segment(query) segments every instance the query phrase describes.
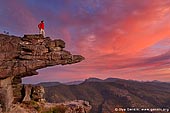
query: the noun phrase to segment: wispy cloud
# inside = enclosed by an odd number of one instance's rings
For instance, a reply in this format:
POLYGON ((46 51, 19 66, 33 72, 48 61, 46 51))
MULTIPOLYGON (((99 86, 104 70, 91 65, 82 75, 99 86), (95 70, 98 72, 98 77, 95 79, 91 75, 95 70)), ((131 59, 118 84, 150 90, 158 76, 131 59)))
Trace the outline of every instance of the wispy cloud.
POLYGON ((1 10, 0 13, 1 17, 0 26, 0 30, 5 30, 7 29, 12 33, 20 35, 26 33, 37 33, 37 24, 41 19, 45 20, 46 30, 46 35, 55 38, 60 38, 66 41, 66 48, 76 54, 81 54, 86 57, 86 60, 82 63, 70 66, 61 67, 57 67, 50 69, 45 69, 45 71, 40 71, 42 78, 50 80, 54 79, 63 81, 64 80, 85 78, 90 76, 103 77, 109 76, 136 79, 142 80, 158 79, 162 76, 161 80, 170 80, 166 74, 170 72, 163 70, 170 66, 169 65, 169 45, 165 44, 170 36, 170 0, 164 0, 143 0, 139 1, 135 0, 109 0, 105 1, 101 0, 59 0, 55 1, 35 0, 27 0, 23 1, 19 0, 7 0, 0 3, 1 10))

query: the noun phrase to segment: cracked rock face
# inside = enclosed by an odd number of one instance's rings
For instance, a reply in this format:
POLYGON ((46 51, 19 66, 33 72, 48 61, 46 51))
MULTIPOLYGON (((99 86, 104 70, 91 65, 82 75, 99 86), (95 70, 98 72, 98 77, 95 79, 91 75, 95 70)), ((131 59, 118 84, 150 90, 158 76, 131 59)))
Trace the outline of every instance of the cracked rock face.
POLYGON ((59 39, 60 40, 52 40, 49 38, 45 38, 41 35, 24 35, 24 37, 23 38, 12 36, 5 35, 1 34, 0 37, 0 79, 5 78, 12 76, 23 76, 21 77, 37 74, 36 70, 50 66, 59 65, 63 65, 77 63, 85 59, 80 55, 73 55, 68 51, 64 50, 65 44, 65 42, 59 39))
MULTIPOLYGON (((24 35, 24 37, 11 36, 2 34, 0 34, 0 98, 1 96, 0 103, 0 107, 1 107, 6 110, 10 106, 12 99, 13 101, 12 92, 11 94, 12 87, 17 89, 17 90, 21 88, 17 88, 18 86, 13 87, 15 83, 15 85, 21 83, 21 78, 23 77, 30 76, 38 74, 39 73, 35 71, 38 69, 44 68, 49 66, 62 65, 72 64, 80 62, 85 59, 84 58, 84 57, 80 55, 73 55, 68 51, 64 50, 65 46, 65 42, 59 39, 57 40, 53 40, 48 37, 45 38, 41 35, 24 35)), ((16 95, 20 95, 18 94, 13 94, 16 95)), ((13 91, 16 93, 18 92, 13 91)))

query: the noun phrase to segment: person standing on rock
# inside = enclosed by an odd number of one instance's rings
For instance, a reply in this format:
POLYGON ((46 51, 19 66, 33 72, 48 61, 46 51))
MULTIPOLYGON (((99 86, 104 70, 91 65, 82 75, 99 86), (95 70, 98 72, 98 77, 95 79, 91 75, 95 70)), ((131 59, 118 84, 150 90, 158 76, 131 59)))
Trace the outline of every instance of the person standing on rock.
POLYGON ((44 21, 42 20, 38 25, 39 30, 39 34, 41 34, 45 37, 44 25, 44 21))

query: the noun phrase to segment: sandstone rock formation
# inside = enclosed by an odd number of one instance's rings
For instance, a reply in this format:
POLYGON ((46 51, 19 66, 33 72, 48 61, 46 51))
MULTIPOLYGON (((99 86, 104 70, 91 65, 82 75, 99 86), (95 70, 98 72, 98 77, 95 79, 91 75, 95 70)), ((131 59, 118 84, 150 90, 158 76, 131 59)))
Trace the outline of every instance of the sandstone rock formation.
POLYGON ((22 90, 23 96, 22 94, 23 99, 22 102, 28 102, 32 100, 38 102, 40 102, 45 101, 44 96, 45 91, 43 87, 41 86, 35 86, 28 84, 30 85, 24 85, 23 88, 23 92, 22 90))
MULTIPOLYGON (((46 37, 46 38, 41 35, 24 35, 24 37, 11 36, 2 34, 0 34, 0 107, 3 111, 7 111, 10 107, 12 103, 13 102, 17 102, 21 100, 22 98, 22 92, 23 86, 19 83, 21 83, 21 78, 23 77, 30 76, 38 74, 37 69, 45 68, 45 67, 57 65, 63 65, 77 63, 85 59, 80 55, 73 55, 68 51, 64 50, 65 46, 65 42, 59 39, 57 40, 53 40, 48 37, 46 37), (13 93, 14 90, 14 95, 13 93)), ((28 95, 25 99, 25 100, 29 100, 29 99, 28 95)), ((29 92, 29 88, 24 87, 28 90, 26 91, 29 92)))

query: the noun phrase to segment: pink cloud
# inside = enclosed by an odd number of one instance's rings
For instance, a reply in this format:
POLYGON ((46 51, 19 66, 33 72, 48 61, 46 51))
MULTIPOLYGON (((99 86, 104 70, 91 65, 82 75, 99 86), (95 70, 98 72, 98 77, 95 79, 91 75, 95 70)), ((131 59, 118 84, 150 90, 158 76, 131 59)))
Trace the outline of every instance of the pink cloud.
MULTIPOLYGON (((160 51, 155 50, 155 44, 165 39, 170 36, 170 6, 169 0, 160 1, 160 0, 151 1, 145 0, 140 1, 134 0, 115 0, 94 2, 95 1, 90 1, 64 2, 67 7, 55 9, 54 7, 44 8, 40 6, 37 8, 42 8, 41 12, 35 7, 31 7, 31 9, 23 2, 4 2, 5 6, 11 7, 7 12, 10 16, 6 16, 15 21, 15 25, 16 31, 22 31, 27 33, 31 32, 32 33, 37 31, 37 23, 42 16, 46 19, 46 33, 53 38, 61 38, 65 40, 67 49, 76 54, 81 54, 86 57, 85 61, 79 64, 63 67, 57 67, 44 71, 40 71, 42 81, 43 80, 54 80, 54 79, 63 81, 70 79, 82 79, 93 76, 104 78, 109 76, 143 80, 149 80, 153 78, 158 79, 162 76, 162 80, 169 79, 166 74, 170 71, 160 70, 169 66, 169 49, 160 49, 164 51, 160 53, 160 51), (154 49, 154 55, 150 54, 151 48, 154 49)), ((6 19, 2 19, 6 26, 11 26, 14 22, 12 21, 8 22, 6 19)), ((165 48, 162 45, 161 48, 165 48)), ((37 78, 41 78, 37 76, 37 78)))

